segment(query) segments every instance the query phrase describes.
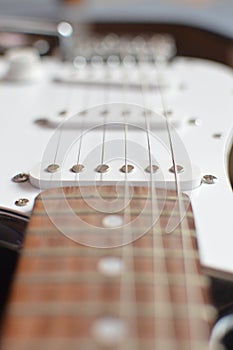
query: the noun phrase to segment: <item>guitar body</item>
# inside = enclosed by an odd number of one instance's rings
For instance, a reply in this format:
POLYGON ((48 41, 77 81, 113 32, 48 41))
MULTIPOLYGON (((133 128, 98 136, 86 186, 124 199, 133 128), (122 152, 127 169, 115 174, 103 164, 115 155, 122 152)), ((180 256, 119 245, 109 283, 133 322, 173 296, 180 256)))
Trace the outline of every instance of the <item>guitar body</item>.
MULTIPOLYGON (((156 51, 151 62, 134 62, 131 57, 123 63, 125 56, 120 45, 120 55, 103 63, 99 54, 92 55, 91 64, 83 65, 79 54, 75 66, 46 57, 40 65, 40 77, 32 83, 8 80, 5 74, 9 61, 2 60, 0 70, 4 79, 1 90, 3 115, 0 141, 1 149, 5 151, 1 180, 2 196, 1 201, 2 213, 9 211, 15 216, 32 216, 26 236, 3 324, 2 350, 56 347, 60 349, 81 347, 90 349, 203 349, 207 348, 209 333, 214 320, 214 310, 209 306, 208 287, 202 273, 217 277, 232 278, 231 240, 233 199, 228 166, 232 141, 232 98, 233 76, 230 68, 222 64, 199 58, 176 57, 161 63, 156 51), (25 181, 19 181, 25 174, 25 181)), ((230 41, 222 38, 221 45, 231 50, 230 41)), ((142 38, 131 43, 141 50, 142 38)), ((158 45, 157 41, 150 41, 148 45, 158 45)))

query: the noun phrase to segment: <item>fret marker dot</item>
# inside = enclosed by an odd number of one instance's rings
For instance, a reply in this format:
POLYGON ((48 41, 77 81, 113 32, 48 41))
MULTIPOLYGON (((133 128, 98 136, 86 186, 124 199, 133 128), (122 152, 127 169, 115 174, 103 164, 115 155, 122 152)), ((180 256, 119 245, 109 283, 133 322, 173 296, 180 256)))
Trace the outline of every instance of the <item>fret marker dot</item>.
POLYGON ((108 215, 104 217, 102 221, 103 225, 104 226, 108 228, 114 228, 119 227, 123 225, 123 218, 121 216, 117 215, 108 215))
POLYGON ((127 327, 124 321, 121 320, 117 318, 111 317, 107 317, 96 320, 93 324, 92 327, 92 335, 96 342, 101 345, 104 346, 110 347, 122 343, 125 339, 127 335, 127 327))
POLYGON ((124 265, 123 261, 119 258, 115 257, 103 257, 98 263, 98 269, 101 274, 106 276, 109 277, 115 277, 121 275, 124 270, 124 265))

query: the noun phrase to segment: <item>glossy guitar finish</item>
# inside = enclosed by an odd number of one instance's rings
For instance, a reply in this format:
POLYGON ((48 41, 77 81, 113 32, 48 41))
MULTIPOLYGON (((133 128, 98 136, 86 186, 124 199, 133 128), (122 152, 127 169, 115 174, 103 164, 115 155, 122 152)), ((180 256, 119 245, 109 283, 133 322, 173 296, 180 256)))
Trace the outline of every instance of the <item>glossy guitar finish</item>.
MULTIPOLYGON (((191 196, 201 253, 202 264, 208 269, 232 272, 233 266, 229 241, 233 227, 231 218, 232 208, 232 194, 227 172, 227 162, 232 136, 232 90, 233 82, 231 70, 224 66, 208 61, 180 58, 176 58, 172 64, 167 67, 166 76, 167 82, 171 76, 176 85, 165 90, 166 98, 166 109, 174 113, 176 119, 181 117, 180 126, 177 131, 191 164, 197 165, 199 169, 198 182, 200 184, 204 175, 212 175, 217 178, 217 184, 203 184, 198 188, 192 191, 191 196)), ((91 113, 92 106, 108 103, 111 108, 111 103, 121 102, 128 103, 134 106, 139 104, 139 109, 149 108, 160 114, 164 112, 159 92, 155 89, 148 89, 146 79, 143 84, 144 89, 132 89, 125 81, 126 88, 122 89, 114 87, 90 85, 63 84, 54 82, 53 78, 59 75, 63 67, 61 63, 50 60, 43 62, 44 79, 33 84, 4 82, 1 90, 2 110, 1 147, 4 151, 2 163, 1 184, 1 203, 3 207, 29 214, 32 209, 35 197, 40 191, 28 183, 14 183, 11 179, 17 174, 23 172, 33 172, 34 167, 47 157, 48 165, 53 162, 59 135, 59 131, 54 135, 55 141, 52 148, 47 153, 47 146, 54 133, 54 129, 45 125, 38 125, 37 120, 43 118, 63 118, 61 112, 67 111, 67 117, 72 116, 85 109, 90 110, 88 117, 92 118, 91 113), (28 203, 20 207, 15 204, 18 200, 23 198, 28 199, 28 203), (15 102, 9 104, 9 99, 15 102)), ((101 147, 98 152, 85 166, 85 170, 81 175, 71 173, 69 169, 76 163, 76 156, 69 158, 65 169, 71 178, 81 178, 80 184, 84 183, 85 177, 98 181, 99 177, 95 170, 101 159, 101 147)), ((102 142, 102 118, 99 130, 90 132, 82 149, 85 158, 91 149, 102 142)), ((108 180, 121 181, 125 178, 118 168, 123 165, 122 160, 113 170, 102 176, 108 180)), ((77 147, 80 136, 80 128, 62 131, 62 139, 77 139, 77 147)), ((148 177, 143 167, 149 164, 144 154, 137 164, 143 168, 143 175, 148 177)), ((154 136, 162 140, 166 134, 166 130, 152 130, 154 136)), ((165 180, 172 164, 168 153, 166 166, 163 173, 165 180)), ((116 137, 116 132, 108 128, 106 135, 108 141, 116 137)), ((140 155, 133 148, 129 158, 136 162, 140 155)), ((97 74, 95 68, 87 68, 81 75, 91 73, 97 74)), ((129 130, 135 143, 138 139, 137 132, 129 130)), ((62 154, 64 150, 60 148, 57 155, 58 159, 63 162, 62 154)), ((124 143, 124 134, 121 130, 117 135, 124 143)), ((103 75, 110 68, 100 68, 103 75)), ((134 181, 134 171, 130 176, 130 181, 134 181)), ((124 66, 121 70, 122 78, 125 73, 124 66)), ((123 148, 119 158, 124 159, 123 148)), ((144 134, 143 144, 145 144, 146 132, 144 134)), ((37 178, 41 175, 36 173, 37 178)), ((148 78, 153 79, 152 75, 148 78)))

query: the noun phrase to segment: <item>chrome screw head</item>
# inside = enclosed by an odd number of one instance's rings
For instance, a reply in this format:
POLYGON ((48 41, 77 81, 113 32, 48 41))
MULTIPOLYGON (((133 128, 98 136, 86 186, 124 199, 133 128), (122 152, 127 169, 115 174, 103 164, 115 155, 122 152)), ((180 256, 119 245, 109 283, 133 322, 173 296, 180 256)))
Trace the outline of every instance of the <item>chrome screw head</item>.
POLYGON ((68 111, 66 110, 61 110, 58 114, 59 117, 66 117, 68 113, 68 111))
POLYGON ((27 182, 29 179, 29 175, 25 173, 20 173, 16 175, 12 178, 12 181, 16 183, 20 183, 27 182))
POLYGON ((196 126, 200 126, 202 122, 201 119, 197 118, 193 118, 189 120, 189 124, 192 125, 196 126))
POLYGON ((47 125, 48 124, 48 120, 45 118, 40 118, 35 120, 35 124, 42 126, 47 125))
POLYGON ((216 133, 212 135, 214 137, 212 138, 221 139, 223 137, 222 133, 216 133))
POLYGON ((202 179, 202 182, 206 184, 215 184, 217 181, 218 180, 216 176, 212 175, 204 175, 202 179))
POLYGON ((29 201, 29 199, 25 198, 22 198, 18 199, 16 202, 15 200, 15 205, 19 207, 22 207, 27 205, 29 201))

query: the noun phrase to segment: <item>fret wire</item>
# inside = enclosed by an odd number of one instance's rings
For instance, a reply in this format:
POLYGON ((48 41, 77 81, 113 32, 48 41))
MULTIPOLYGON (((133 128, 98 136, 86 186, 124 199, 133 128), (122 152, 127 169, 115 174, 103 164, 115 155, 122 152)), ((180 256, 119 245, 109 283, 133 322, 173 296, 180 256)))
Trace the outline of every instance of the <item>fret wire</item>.
MULTIPOLYGON (((48 225, 49 226, 44 225, 44 232, 41 232, 41 230, 39 227, 35 227, 31 229, 31 230, 27 232, 27 235, 34 236, 42 236, 46 238, 48 237, 59 236, 60 236, 60 233, 55 230, 48 225)), ((187 236, 191 238, 196 238, 196 233, 194 229, 184 229, 184 233, 183 231, 184 236, 187 236)), ((91 232, 90 231, 90 229, 86 227, 84 227, 83 226, 82 231, 83 234, 91 232)), ((173 233, 172 235, 181 237, 180 234, 180 232, 177 228, 173 233)), ((66 225, 68 231, 72 233, 72 229, 76 229, 72 226, 70 226, 66 225)), ((132 233, 137 232, 138 232, 138 228, 134 227, 132 227, 132 233)), ((145 233, 148 236, 154 233, 150 230, 145 233)))
MULTIPOLYGON (((52 338, 44 338, 44 339, 39 338, 35 338, 32 340, 28 339, 25 345, 25 339, 9 340, 10 339, 4 340, 3 345, 4 350, 10 350, 14 349, 21 350, 39 350, 43 349, 45 350, 49 349, 64 350, 64 348, 71 350, 77 350, 77 339, 64 338, 60 337, 52 338)), ((96 345, 92 342, 90 338, 81 337, 83 338, 79 338, 78 342, 80 349, 96 350, 96 345)), ((149 350, 153 349, 154 342, 153 338, 141 338, 137 340, 143 350, 149 350)), ((175 344, 173 339, 163 338, 161 337, 158 341, 158 349, 167 349, 175 344)), ((207 350, 209 349, 204 341, 198 339, 193 342, 195 349, 200 350, 207 350)), ((135 339, 129 336, 127 342, 127 350, 135 350, 135 339)), ((188 340, 181 340, 179 350, 187 350, 189 345, 188 340)), ((219 347, 215 350, 224 350, 219 347)))
MULTIPOLYGON (((69 302, 61 302, 59 303, 51 301, 45 302, 46 301, 27 302, 26 307, 24 302, 18 302, 12 303, 9 311, 11 315, 23 317, 38 317, 42 316, 44 317, 65 316, 88 317, 93 316, 94 318, 103 313, 104 309, 106 314, 110 314, 117 315, 119 308, 119 302, 102 302, 98 300, 94 301, 82 300, 83 303, 77 304, 77 301, 69 302)), ((186 304, 178 304, 173 306, 174 311, 174 315, 170 313, 170 307, 165 303, 156 304, 156 310, 154 307, 154 302, 137 302, 137 312, 138 316, 143 317, 153 318, 154 316, 158 318, 165 318, 168 320, 172 320, 175 315, 176 320, 187 319, 186 304)), ((134 301, 126 302, 120 301, 122 308, 121 315, 125 318, 135 319, 134 301)), ((192 317, 197 320, 204 319, 202 310, 203 304, 197 303, 191 306, 192 317)), ((210 305, 206 305, 206 311, 208 318, 213 319, 216 313, 214 308, 210 305)))
MULTIPOLYGON (((75 283, 80 283, 93 284, 106 282, 106 277, 101 276, 97 276, 95 272, 91 271, 86 271, 81 274, 80 270, 78 275, 74 271, 73 273, 67 271, 63 272, 53 272, 47 273, 35 272, 35 274, 27 272, 28 273, 19 273, 14 280, 18 283, 27 284, 35 283, 34 284, 52 283, 52 284, 75 283), (87 272, 89 276, 86 276, 87 272)), ((143 272, 145 273, 137 273, 134 279, 134 283, 138 285, 154 285, 158 283, 164 286, 168 285, 166 276, 164 277, 163 273, 155 275, 157 279, 155 284, 153 273, 143 272)), ((192 286, 199 286, 206 287, 209 283, 207 278, 203 276, 198 275, 188 276, 188 283, 192 286)), ((169 281, 171 285, 181 286, 185 286, 182 273, 178 274, 168 273, 169 281)), ((128 273, 126 277, 124 275, 125 282, 130 284, 134 276, 134 272, 128 273)), ((119 278, 111 278, 112 284, 115 280, 119 284, 119 278)))
MULTIPOLYGON (((73 213, 81 215, 85 215, 87 216, 92 215, 99 216, 103 216, 103 213, 99 212, 94 212, 80 211, 80 209, 76 210, 73 210, 73 213)), ((50 210, 50 214, 51 214, 55 217, 56 215, 61 216, 59 215, 64 214, 65 215, 70 213, 70 210, 63 210, 63 207, 62 209, 54 211, 50 210)), ((172 212, 174 217, 178 217, 179 219, 179 212, 163 211, 163 216, 161 213, 161 217, 163 218, 170 217, 172 212)), ((35 216, 40 217, 45 217, 47 216, 45 212, 43 211, 39 211, 38 209, 38 211, 35 215, 35 216)), ((151 212, 144 210, 143 213, 144 216, 151 216, 151 212)), ((136 209, 131 211, 133 216, 141 214, 139 213, 136 209)), ((187 218, 193 218, 193 217, 192 213, 187 213, 187 218)), ((118 213, 121 214, 121 212, 118 213)))
MULTIPOLYGON (((60 196, 58 195, 51 196, 53 195, 46 195, 46 197, 44 197, 40 195, 37 197, 37 201, 40 201, 44 202, 56 200, 62 201, 66 201, 68 199, 79 201, 77 200, 83 200, 83 197, 80 195, 66 194, 65 199, 64 198, 64 194, 60 196)), ((116 196, 109 195, 106 191, 106 194, 102 189, 101 193, 105 199, 112 199, 112 200, 116 199, 116 196)), ((148 200, 148 197, 146 196, 134 194, 134 200, 140 201, 141 200, 148 200)), ((172 196, 166 195, 166 200, 169 201, 177 201, 177 196, 172 196)), ((93 194, 89 195, 85 195, 85 199, 99 199, 99 196, 96 196, 93 194)), ((156 197, 157 201, 161 201, 164 202, 164 196, 161 196, 157 195, 156 197)), ((183 201, 189 203, 190 203, 190 201, 185 194, 184 196, 183 194, 183 201)), ((119 193, 117 197, 119 199, 124 199, 124 196, 119 193)), ((159 190, 158 188, 157 193, 159 190)))
MULTIPOLYGON (((69 247, 40 247, 40 251, 36 248, 32 249, 24 248, 21 253, 22 256, 30 257, 34 257, 47 256, 51 258, 62 257, 73 257, 87 254, 91 253, 95 256, 102 256, 103 252, 100 250, 93 250, 93 248, 90 250, 86 247, 84 252, 84 248, 80 249, 69 247)), ((170 258, 183 258, 183 250, 178 250, 174 251, 173 249, 167 249, 164 253, 162 249, 156 248, 155 252, 150 253, 151 248, 138 248, 134 247, 134 255, 138 258, 151 257, 155 256, 152 254, 156 253, 156 256, 160 255, 165 254, 165 257, 170 258)), ((199 255, 192 250, 188 250, 187 255, 189 259, 198 259, 199 255)), ((117 251, 110 251, 109 254, 116 256, 121 256, 121 250, 117 251)))

